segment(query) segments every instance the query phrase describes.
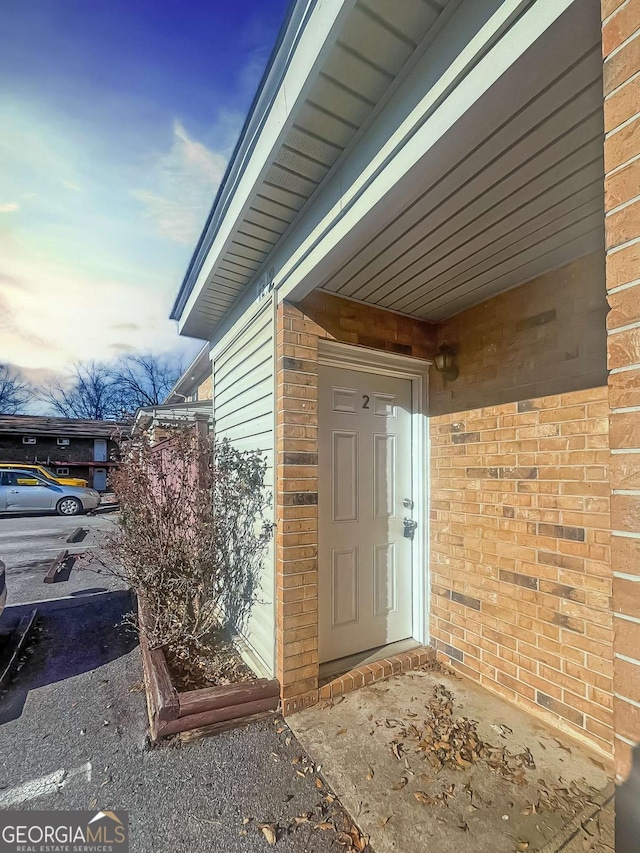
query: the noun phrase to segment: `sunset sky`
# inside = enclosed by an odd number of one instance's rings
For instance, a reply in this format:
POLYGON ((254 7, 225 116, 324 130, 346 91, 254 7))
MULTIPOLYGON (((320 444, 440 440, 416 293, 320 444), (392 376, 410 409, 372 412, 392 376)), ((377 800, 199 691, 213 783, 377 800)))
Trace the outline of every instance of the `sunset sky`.
POLYGON ((178 351, 188 358, 200 344, 179 339, 168 313, 285 14, 286 0, 60 0, 1 0, 0 11, 0 362, 12 363, 37 380, 83 359, 107 359, 130 351, 178 351))

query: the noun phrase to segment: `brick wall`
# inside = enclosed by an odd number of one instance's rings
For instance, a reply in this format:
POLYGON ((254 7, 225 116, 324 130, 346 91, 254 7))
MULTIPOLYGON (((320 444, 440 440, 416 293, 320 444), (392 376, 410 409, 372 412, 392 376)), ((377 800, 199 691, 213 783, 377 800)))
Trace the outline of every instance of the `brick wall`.
POLYGON ((431 358, 435 352, 437 337, 437 325, 360 303, 348 300, 315 290, 299 303, 298 307, 303 314, 314 322, 320 331, 321 337, 333 339, 342 342, 424 359, 431 358))
MULTIPOLYGON (((49 458, 52 464, 79 463, 93 461, 94 442, 93 438, 70 437, 70 445, 58 445, 55 437, 37 436, 37 443, 33 445, 22 444, 22 435, 0 436, 0 462, 39 462, 46 465, 49 458)), ((107 439, 107 454, 109 460, 118 458, 118 446, 112 439, 107 439)))
POLYGON ((314 292, 296 307, 285 303, 278 307, 276 374, 277 447, 276 645, 276 673, 281 685, 284 714, 317 702, 318 697, 318 500, 318 344, 320 339, 330 339, 423 358, 432 354, 435 346, 435 327, 430 324, 325 294, 314 292))
POLYGON ((438 342, 457 346, 460 375, 454 383, 447 383, 433 370, 430 381, 430 411, 433 415, 470 409, 490 403, 498 404, 606 385, 606 297, 604 285, 604 254, 590 255, 489 300, 445 322, 438 330, 438 342))
POLYGON ((613 744, 611 575, 609 541, 608 405, 606 387, 441 415, 431 420, 431 509, 432 635, 442 657, 485 686, 610 752, 613 744))
POLYGON ((606 352, 606 311, 603 253, 588 256, 465 311, 439 326, 438 341, 458 345, 459 378, 449 383, 432 370, 430 392, 432 547, 431 551, 433 636, 443 657, 486 686, 610 752, 613 744, 613 636, 611 608, 610 505, 606 352))
POLYGON ((196 399, 199 401, 212 399, 213 395, 213 379, 212 374, 208 374, 200 383, 197 388, 196 395, 196 399))
POLYGON ((613 608, 615 641, 614 682, 614 713, 616 736, 616 767, 619 780, 629 776, 633 746, 640 742, 640 292, 640 0, 602 0, 604 70, 606 254, 606 284, 611 311, 608 316, 609 399, 611 408, 610 438, 611 446, 613 608))

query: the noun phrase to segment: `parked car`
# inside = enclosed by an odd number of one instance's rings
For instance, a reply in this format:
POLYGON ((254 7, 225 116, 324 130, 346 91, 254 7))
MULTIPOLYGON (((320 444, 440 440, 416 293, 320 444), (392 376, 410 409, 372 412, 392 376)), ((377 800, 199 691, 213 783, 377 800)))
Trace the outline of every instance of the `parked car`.
POLYGON ((80 478, 64 477, 57 477, 50 468, 41 464, 33 464, 16 462, 14 463, 0 463, 0 471, 4 469, 11 469, 30 470, 47 480, 53 481, 57 484, 85 488, 88 486, 88 481, 80 478))
POLYGON ((100 495, 96 490, 57 484, 30 471, 26 471, 18 468, 12 469, 2 468, 0 472, 0 512, 45 511, 49 510, 65 516, 72 516, 96 508, 100 503, 100 495))

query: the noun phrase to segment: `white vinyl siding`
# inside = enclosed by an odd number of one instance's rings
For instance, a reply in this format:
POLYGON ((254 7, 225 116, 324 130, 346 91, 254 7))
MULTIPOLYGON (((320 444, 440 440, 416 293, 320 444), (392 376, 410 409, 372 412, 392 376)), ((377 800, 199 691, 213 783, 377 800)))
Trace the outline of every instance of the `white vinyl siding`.
MULTIPOLYGON (((269 299, 256 315, 229 340, 223 342, 223 347, 213 358, 213 399, 216 440, 228 438, 237 449, 245 451, 259 451, 266 456, 268 466, 265 485, 274 500, 274 341, 272 303, 269 299)), ((275 645, 275 619, 274 542, 272 538, 266 553, 260 593, 247 624, 245 640, 270 673, 274 673, 275 645)))

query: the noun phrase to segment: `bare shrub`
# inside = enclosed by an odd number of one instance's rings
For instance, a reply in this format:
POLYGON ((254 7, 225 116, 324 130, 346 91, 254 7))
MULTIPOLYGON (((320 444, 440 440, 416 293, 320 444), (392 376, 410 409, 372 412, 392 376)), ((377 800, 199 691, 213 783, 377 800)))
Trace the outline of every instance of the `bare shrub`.
POLYGON ((168 647, 178 659, 204 651, 216 636, 242 631, 258 593, 266 546, 273 532, 265 513, 271 501, 264 488, 266 462, 259 453, 240 452, 225 440, 214 445, 210 438, 190 425, 170 428, 168 439, 153 447, 145 435, 122 449, 123 463, 110 480, 119 500, 121 510, 119 526, 107 546, 112 571, 128 583, 145 604, 145 624, 140 626, 152 647, 168 647))

